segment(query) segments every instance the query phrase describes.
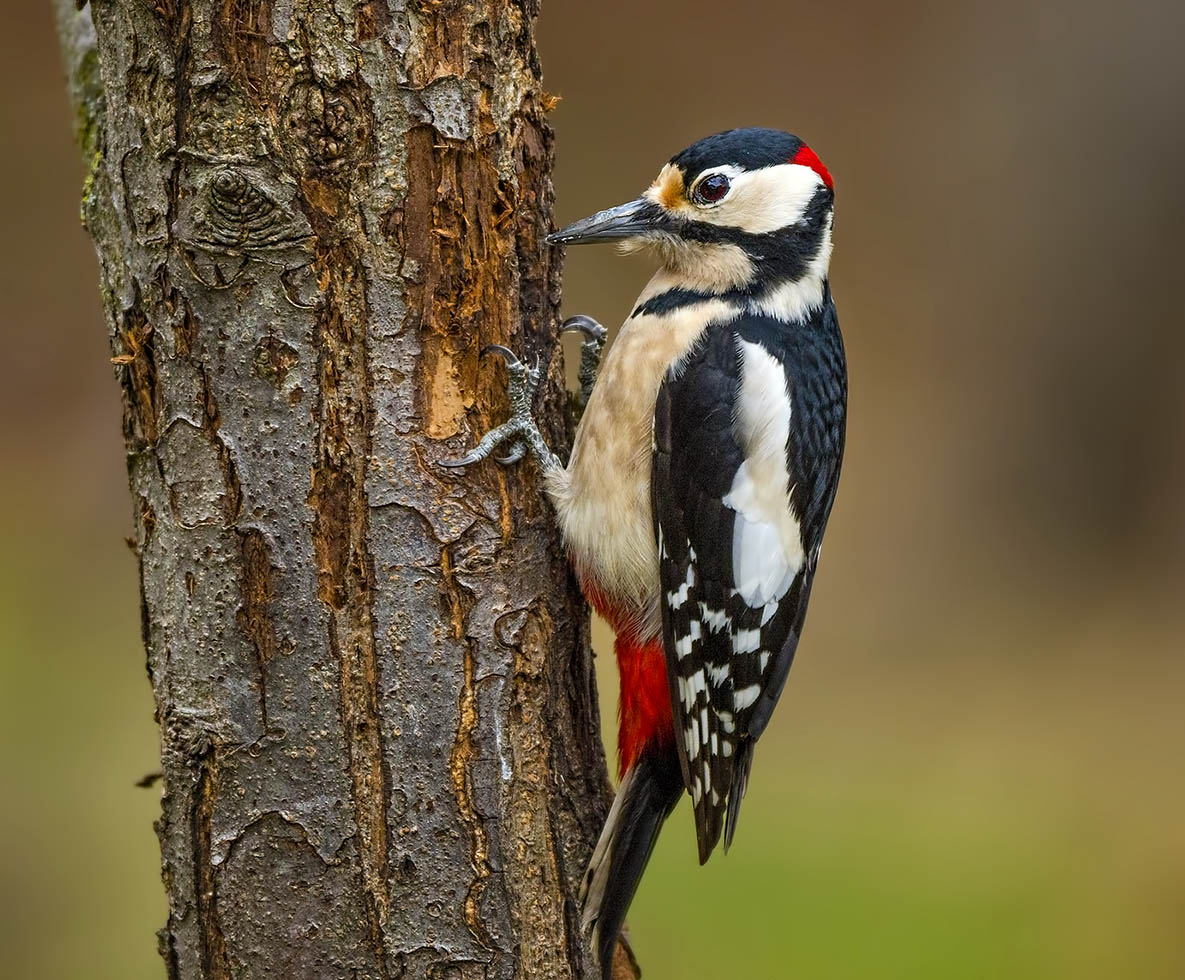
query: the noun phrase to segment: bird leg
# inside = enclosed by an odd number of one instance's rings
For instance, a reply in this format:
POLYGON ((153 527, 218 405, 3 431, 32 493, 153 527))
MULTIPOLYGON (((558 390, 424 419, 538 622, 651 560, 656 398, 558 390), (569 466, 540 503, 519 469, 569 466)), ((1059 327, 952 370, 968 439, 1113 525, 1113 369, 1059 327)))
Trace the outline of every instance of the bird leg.
POLYGON ((539 364, 529 369, 509 348, 495 344, 484 349, 483 353, 490 351, 500 354, 506 360, 508 375, 508 396, 512 413, 508 421, 487 433, 472 450, 461 458, 439 461, 443 467, 460 467, 469 465, 488 459, 500 445, 510 443, 510 454, 496 459, 505 465, 519 461, 529 450, 543 471, 562 468, 560 461, 549 449, 531 414, 532 404, 542 374, 539 364))
POLYGON ((581 389, 574 399, 578 414, 582 414, 594 386, 600 363, 602 351, 607 337, 607 331, 597 320, 585 315, 576 315, 565 320, 561 325, 560 333, 580 331, 584 336, 581 346, 581 356, 578 374, 581 389))

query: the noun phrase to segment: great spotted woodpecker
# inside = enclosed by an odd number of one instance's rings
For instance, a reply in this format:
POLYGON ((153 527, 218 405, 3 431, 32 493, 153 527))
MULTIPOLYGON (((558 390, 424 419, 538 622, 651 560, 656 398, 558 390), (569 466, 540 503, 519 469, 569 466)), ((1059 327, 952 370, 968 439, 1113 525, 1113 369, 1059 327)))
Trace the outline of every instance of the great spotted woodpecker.
POLYGON ((834 198, 832 177, 814 152, 794 135, 768 129, 739 129, 704 138, 670 160, 641 198, 575 223, 549 236, 558 245, 611 240, 656 252, 661 267, 643 291, 591 384, 604 330, 587 316, 564 323, 585 332, 585 408, 566 468, 551 454, 529 415, 537 376, 508 352, 512 417, 454 465, 472 464, 509 444, 508 463, 531 451, 541 465, 569 553, 588 601, 614 627, 620 680, 619 740, 620 785, 583 882, 584 923, 606 979, 624 917, 663 823, 685 790, 692 796, 700 860, 705 863, 723 832, 726 850, 732 840, 757 741, 771 718, 799 642, 822 538, 835 495, 844 443, 847 384, 843 346, 828 282, 834 198))

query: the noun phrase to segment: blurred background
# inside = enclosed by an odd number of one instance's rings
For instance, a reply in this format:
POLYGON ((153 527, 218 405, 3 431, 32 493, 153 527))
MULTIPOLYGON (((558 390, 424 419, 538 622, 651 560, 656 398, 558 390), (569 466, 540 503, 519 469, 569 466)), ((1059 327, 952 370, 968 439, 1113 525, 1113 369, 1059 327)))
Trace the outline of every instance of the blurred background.
MULTIPOLYGON (((695 976, 1061 980, 1185 978, 1185 289, 1185 6, 1174 0, 1114 4, 1083 0, 801 4, 544 0, 538 33, 548 90, 558 95, 557 221, 565 222, 637 195, 668 156, 712 130, 759 123, 793 130, 812 143, 837 180, 837 219, 833 282, 852 370, 848 455, 799 661, 757 760, 741 831, 730 855, 696 867, 691 816, 683 806, 665 832, 630 919, 647 980, 695 976)), ((82 177, 48 9, 22 3, 7 11, 0 39, 0 187, 6 218, 0 248, 5 379, 0 389, 0 939, 4 975, 26 980, 163 978, 153 933, 166 918, 153 824, 158 792, 133 785, 157 766, 157 740, 142 653, 118 394, 98 305, 94 254, 77 218, 82 177)), ((564 307, 617 324, 649 274, 644 259, 574 248, 567 264, 564 307)), ((610 645, 598 634, 606 713, 616 704, 610 645)))

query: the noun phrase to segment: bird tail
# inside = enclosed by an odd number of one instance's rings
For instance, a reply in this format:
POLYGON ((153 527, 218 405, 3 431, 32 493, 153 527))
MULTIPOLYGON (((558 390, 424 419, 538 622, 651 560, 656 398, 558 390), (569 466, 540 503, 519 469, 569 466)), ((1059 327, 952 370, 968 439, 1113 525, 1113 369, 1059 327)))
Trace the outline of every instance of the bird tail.
POLYGON ((742 800, 747 790, 747 785, 753 757, 754 741, 748 738, 740 738, 737 748, 737 752, 729 795, 724 840, 724 847, 726 854, 731 845, 736 828, 742 800))
POLYGON ((681 796, 684 788, 675 744, 654 739, 647 744, 623 778, 584 877, 581 892, 584 931, 588 934, 604 980, 611 977, 614 950, 629 907, 663 824, 681 796))

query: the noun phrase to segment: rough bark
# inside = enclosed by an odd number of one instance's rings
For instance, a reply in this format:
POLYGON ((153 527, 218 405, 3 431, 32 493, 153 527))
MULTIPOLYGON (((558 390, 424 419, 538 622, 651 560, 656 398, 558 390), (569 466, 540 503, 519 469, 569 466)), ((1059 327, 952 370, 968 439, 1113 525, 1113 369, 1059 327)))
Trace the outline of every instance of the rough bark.
POLYGON ((82 214, 99 252, 102 296, 120 386, 142 587, 144 641, 160 726, 164 782, 159 834, 170 915, 159 941, 170 979, 284 979, 590 977, 574 893, 606 808, 607 783, 585 619, 533 467, 484 465, 458 475, 435 466, 505 416, 504 369, 481 348, 499 341, 551 364, 540 411, 553 446, 569 438, 560 358, 554 358, 559 261, 542 240, 550 225, 552 144, 533 37, 536 0, 100 0, 79 12, 58 0, 61 32, 88 170, 82 214))

